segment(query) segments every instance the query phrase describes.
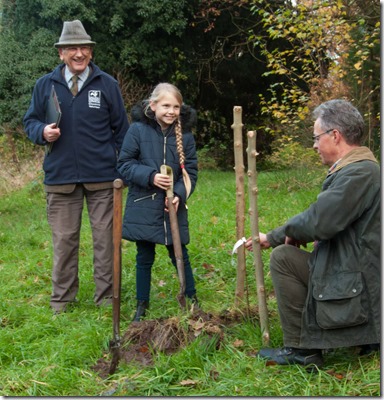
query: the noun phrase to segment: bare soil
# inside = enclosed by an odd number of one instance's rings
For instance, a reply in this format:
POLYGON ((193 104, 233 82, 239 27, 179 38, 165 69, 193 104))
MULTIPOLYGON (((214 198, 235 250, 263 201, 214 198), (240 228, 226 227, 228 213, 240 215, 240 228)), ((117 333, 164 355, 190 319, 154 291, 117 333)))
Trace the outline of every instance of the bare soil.
MULTIPOLYGON (((226 311, 217 316, 203 312, 199 309, 193 311, 186 321, 181 322, 178 316, 165 319, 151 320, 145 320, 138 322, 132 322, 125 333, 122 337, 119 352, 119 364, 124 363, 128 364, 133 363, 137 365, 146 366, 153 364, 153 357, 156 353, 161 352, 165 354, 173 354, 188 345, 201 335, 205 335, 206 339, 215 339, 216 343, 216 348, 218 349, 225 336, 226 329, 241 322, 245 317, 244 313, 238 310, 226 311)), ((111 353, 106 352, 97 362, 92 369, 96 372, 104 379, 110 375, 111 364, 112 358, 111 353)), ((247 318, 258 318, 257 308, 249 311, 247 318)))

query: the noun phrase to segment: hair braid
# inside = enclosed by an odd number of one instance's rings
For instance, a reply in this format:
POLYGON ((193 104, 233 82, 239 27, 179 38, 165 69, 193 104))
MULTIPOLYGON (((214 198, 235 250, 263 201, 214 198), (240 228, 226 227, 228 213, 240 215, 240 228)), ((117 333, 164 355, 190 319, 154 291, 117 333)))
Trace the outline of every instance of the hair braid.
POLYGON ((175 127, 176 141, 177 151, 179 155, 179 161, 182 168, 184 167, 185 159, 182 140, 182 131, 180 119, 178 119, 175 127))
POLYGON ((182 137, 182 130, 180 118, 178 118, 175 128, 176 142, 177 151, 179 156, 179 160, 182 171, 183 179, 186 190, 186 194, 187 198, 188 198, 191 192, 191 181, 188 173, 186 170, 184 165, 185 161, 185 156, 183 148, 182 137))

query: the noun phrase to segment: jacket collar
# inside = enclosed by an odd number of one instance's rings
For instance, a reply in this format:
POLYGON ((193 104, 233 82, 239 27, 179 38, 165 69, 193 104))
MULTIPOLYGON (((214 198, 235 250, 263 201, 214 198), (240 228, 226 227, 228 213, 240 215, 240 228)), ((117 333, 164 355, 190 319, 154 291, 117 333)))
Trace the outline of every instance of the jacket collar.
MULTIPOLYGON (((147 101, 144 101, 138 104, 137 104, 132 107, 131 112, 132 122, 142 122, 149 125, 155 127, 158 125, 154 118, 153 111, 152 113, 150 109, 147 113, 144 112, 148 103, 147 101)), ((183 104, 181 108, 180 114, 180 118, 183 132, 189 132, 196 126, 197 118, 196 111, 191 107, 187 105, 183 104)))
MULTIPOLYGON (((52 78, 54 81, 61 82, 65 81, 64 72, 66 64, 62 63, 55 68, 52 73, 52 78)), ((89 64, 89 72, 88 79, 92 79, 97 76, 101 74, 101 71, 99 67, 98 67, 91 61, 89 64)))
POLYGON ((329 170, 328 175, 330 175, 338 171, 342 168, 352 163, 361 161, 366 160, 372 161, 377 163, 377 161, 373 154, 369 148, 364 146, 356 148, 352 150, 334 164, 329 170))

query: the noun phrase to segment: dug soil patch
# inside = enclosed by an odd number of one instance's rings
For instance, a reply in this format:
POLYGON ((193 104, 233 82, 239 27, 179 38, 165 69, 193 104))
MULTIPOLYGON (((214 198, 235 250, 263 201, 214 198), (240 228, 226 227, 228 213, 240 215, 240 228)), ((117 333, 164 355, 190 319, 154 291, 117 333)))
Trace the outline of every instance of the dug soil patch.
MULTIPOLYGON (((225 329, 239 323, 244 320, 245 316, 241 311, 226 311, 217 316, 206 313, 200 310, 195 310, 182 322, 179 317, 173 317, 165 319, 151 320, 144 320, 140 322, 132 322, 125 333, 122 337, 121 341, 119 363, 135 363, 143 366, 152 365, 154 355, 159 352, 166 354, 170 354, 174 353, 188 345, 198 337, 203 334, 208 340, 215 339, 216 347, 218 350, 225 334, 225 329)), ((109 374, 111 362, 111 356, 107 351, 92 369, 98 373, 102 378, 106 378, 109 374)), ((258 318, 257 308, 246 313, 248 318, 258 318)))

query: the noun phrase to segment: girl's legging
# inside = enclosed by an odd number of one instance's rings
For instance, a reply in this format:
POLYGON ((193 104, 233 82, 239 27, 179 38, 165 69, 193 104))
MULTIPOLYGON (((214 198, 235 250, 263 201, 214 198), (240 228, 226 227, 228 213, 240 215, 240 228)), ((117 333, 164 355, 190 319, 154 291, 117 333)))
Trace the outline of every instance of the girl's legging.
MULTIPOLYGON (((152 266, 155 260, 155 250, 156 244, 151 242, 143 241, 137 241, 136 244, 137 249, 136 262, 136 298, 140 301, 149 301, 150 296, 151 276, 151 272, 152 266)), ((191 266, 190 264, 188 252, 186 245, 182 245, 182 250, 184 265, 186 286, 185 295, 190 298, 196 294, 195 284, 191 266)), ((176 258, 175 258, 173 245, 167 245, 166 247, 172 263, 176 269, 176 258)))

